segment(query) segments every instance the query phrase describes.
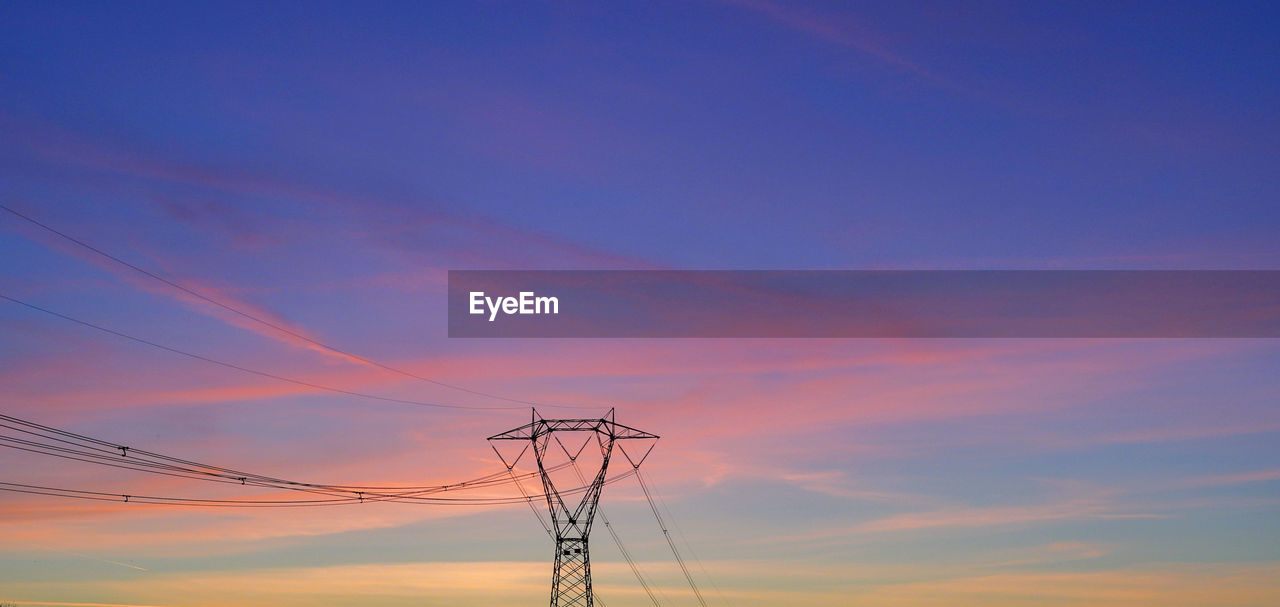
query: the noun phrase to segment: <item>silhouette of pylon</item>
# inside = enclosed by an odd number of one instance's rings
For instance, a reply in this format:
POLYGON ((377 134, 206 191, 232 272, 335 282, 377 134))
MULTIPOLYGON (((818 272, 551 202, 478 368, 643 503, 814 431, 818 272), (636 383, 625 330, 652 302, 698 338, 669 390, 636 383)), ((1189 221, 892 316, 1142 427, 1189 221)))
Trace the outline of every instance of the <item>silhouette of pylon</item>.
MULTIPOLYGON (((542 419, 534 409, 530 423, 487 438, 500 458, 510 470, 529 450, 534 453, 552 522, 556 542, 550 607, 593 607, 594 599, 592 588, 588 539, 615 443, 620 440, 656 440, 659 436, 617 423, 613 409, 600 419, 542 419), (582 498, 574 503, 570 494, 567 502, 560 489, 552 479, 552 472, 564 468, 548 465, 549 456, 563 453, 571 466, 576 467, 584 453, 595 455, 589 447, 593 442, 598 447, 599 467, 590 483, 582 488, 582 498), (586 434, 586 440, 581 447, 571 448, 560 437, 568 438, 568 433, 586 434), (506 457, 493 441, 526 441, 525 445, 513 444, 514 449, 506 457)), ((627 462, 638 469, 640 461, 628 456, 627 462)), ((569 441, 569 445, 577 446, 577 441, 569 441)))

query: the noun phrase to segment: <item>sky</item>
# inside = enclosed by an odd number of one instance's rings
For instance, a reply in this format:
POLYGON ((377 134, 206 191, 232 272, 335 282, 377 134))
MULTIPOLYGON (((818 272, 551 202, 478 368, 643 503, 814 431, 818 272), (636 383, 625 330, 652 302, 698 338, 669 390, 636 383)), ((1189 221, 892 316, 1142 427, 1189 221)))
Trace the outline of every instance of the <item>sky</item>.
MULTIPOLYGON (((899 606, 1273 606, 1280 595, 1280 350, 1271 339, 448 339, 444 310, 448 269, 1280 269, 1280 54, 1276 7, 1267 3, 793 3, 735 0, 634 3, 4 3, 0 8, 0 204, 187 289, 173 288, 0 209, 0 294, 121 333, 238 366, 363 394, 461 407, 410 405, 334 393, 207 363, 0 300, 0 413, 143 449, 289 479, 342 484, 439 485, 503 470, 484 438, 528 422, 524 405, 417 380, 315 346, 298 335, 447 384, 502 397, 580 407, 553 411, 596 416, 616 406, 618 421, 663 436, 642 467, 708 605, 899 606), (192 292, 286 327, 291 336, 213 305, 192 292)), ((18 605, 532 605, 548 600, 552 545, 525 505, 446 506, 382 503, 287 509, 187 508, 0 493, 0 600, 18 605)), ((117 493, 252 498, 261 493, 0 449, 0 481, 117 493)), ((625 478, 605 488, 601 507, 665 605, 697 605, 636 482, 625 478)), ((651 605, 614 544, 597 529, 591 549, 597 594, 611 606, 651 605)))

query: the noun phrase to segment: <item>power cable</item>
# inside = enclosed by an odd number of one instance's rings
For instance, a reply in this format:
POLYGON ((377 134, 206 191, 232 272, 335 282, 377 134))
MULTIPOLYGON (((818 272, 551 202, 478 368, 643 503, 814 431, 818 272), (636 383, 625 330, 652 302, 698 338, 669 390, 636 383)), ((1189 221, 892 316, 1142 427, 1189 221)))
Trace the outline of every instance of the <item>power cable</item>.
POLYGON ((168 346, 111 329, 14 298, 0 293, 0 298, 40 312, 109 334, 166 351, 246 373, 319 390, 362 398, 394 403, 430 407, 469 410, 516 410, 525 408, 514 406, 469 406, 403 399, 373 395, 324 385, 257 370, 168 346))
MULTIPOLYGON (((277 500, 193 498, 143 495, 72 489, 0 481, 0 491, 99 501, 157 505, 239 507, 308 507, 346 505, 370 502, 395 502, 428 503, 435 505, 463 505, 468 506, 507 505, 546 497, 540 495, 521 497, 483 498, 432 498, 409 496, 365 496, 323 499, 277 500)), ((628 472, 607 480, 604 484, 613 484, 632 474, 628 472)), ((574 494, 586 491, 591 487, 578 487, 563 493, 574 494)))
MULTIPOLYGON (((205 481, 293 490, 332 495, 379 497, 417 496, 448 491, 457 491, 503 485, 507 483, 502 471, 446 485, 387 486, 383 485, 343 485, 297 482, 168 456, 40 424, 0 413, 0 428, 20 432, 31 437, 57 443, 53 444, 0 434, 0 446, 72 460, 124 469, 205 481)), ((538 473, 528 473, 520 476, 530 478, 538 473)), ((563 468, 567 463, 556 467, 563 468)))
MULTIPOLYGON (((102 257, 206 302, 272 329, 319 347, 333 353, 397 374, 447 388, 471 394, 519 404, 543 407, 575 409, 585 409, 589 407, 552 404, 513 398, 463 387, 433 379, 385 364, 332 346, 219 300, 208 296, 102 250, 20 212, 4 204, 0 204, 0 208, 34 225, 102 257)), ((460 406, 454 408, 469 408, 460 406)))
POLYGON ((540 513, 533 504, 533 501, 513 472, 512 467, 508 467, 507 470, 520 493, 525 497, 528 504, 535 517, 548 535, 554 540, 554 534, 551 528, 543 519, 540 513))
POLYGON ((637 466, 635 470, 636 476, 662 532, 679 566, 691 588, 701 607, 707 607, 707 604, 674 542, 651 494, 637 466))
MULTIPOLYGON (((619 535, 602 509, 597 506, 597 513, 620 552, 639 583, 655 607, 661 606, 650 585, 622 541, 619 535)), ((582 483, 587 484, 585 476, 577 465, 576 458, 570 460, 577 475, 582 483)))
POLYGON ((704 579, 710 582, 717 598, 721 604, 728 604, 723 595, 721 589, 705 567, 694 548, 693 544, 688 539, 671 509, 666 503, 661 494, 655 491, 659 503, 662 508, 667 514, 681 541, 688 550, 704 577, 704 579))

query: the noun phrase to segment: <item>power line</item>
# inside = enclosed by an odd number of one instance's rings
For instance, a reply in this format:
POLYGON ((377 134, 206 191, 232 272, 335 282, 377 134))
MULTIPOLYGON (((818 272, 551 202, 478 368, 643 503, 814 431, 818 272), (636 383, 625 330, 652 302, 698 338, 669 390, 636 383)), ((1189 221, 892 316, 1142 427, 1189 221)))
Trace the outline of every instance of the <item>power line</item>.
MULTIPOLYGON (((196 480, 235 485, 278 489, 325 495, 337 495, 358 498, 362 497, 366 500, 377 499, 394 499, 425 500, 422 496, 449 491, 452 486, 455 493, 460 490, 457 485, 427 489, 396 491, 359 491, 335 489, 327 486, 285 485, 254 480, 241 477, 243 480, 197 476, 180 472, 172 472, 149 468, 164 468, 148 462, 127 462, 100 461, 53 452, 61 450, 67 453, 77 453, 75 451, 39 445, 9 437, 0 437, 0 447, 70 460, 96 464, 126 470, 144 472, 192 480, 196 480), (22 446, 7 443, 12 442, 30 445, 22 446)), ((507 484, 503 479, 469 483, 462 483, 462 489, 469 489, 499 486, 507 484)), ((525 499, 533 499, 539 496, 530 496, 526 495, 525 499)))
POLYGON ((255 507, 322 506, 347 505, 368 502, 396 502, 425 500, 437 505, 497 505, 514 504, 525 500, 517 497, 499 498, 414 498, 410 496, 365 496, 322 499, 274 500, 193 498, 135 495, 131 494, 70 489, 5 482, 0 482, 0 490, 62 497, 161 505, 255 507))
MULTIPOLYGON (((0 482, 0 490, 23 493, 104 501, 118 501, 157 504, 213 506, 219 505, 268 507, 337 505, 381 501, 460 505, 501 505, 522 502, 531 504, 534 500, 545 498, 545 494, 529 495, 519 484, 518 477, 510 470, 448 485, 424 486, 420 489, 391 492, 379 491, 359 491, 342 488, 347 486, 304 483, 233 471, 229 469, 191 462, 196 468, 147 461, 151 458, 182 462, 187 461, 135 449, 129 457, 126 447, 71 433, 49 429, 88 442, 94 442, 120 449, 120 456, 90 450, 86 451, 0 435, 0 446, 29 452, 130 470, 148 472, 189 479, 304 492, 329 496, 325 499, 276 500, 215 499, 148 496, 0 482), (430 494, 506 484, 506 480, 500 478, 503 473, 508 473, 520 488, 522 497, 465 497, 457 498, 431 497, 430 494), (229 471, 243 476, 231 477, 212 470, 229 471)), ((34 423, 0 414, 0 419, 46 428, 34 423)), ((583 485, 563 492, 574 494, 587 491, 590 487, 583 485)), ((43 438, 52 438, 1 423, 2 427, 25 432, 43 438)), ((628 475, 623 473, 605 482, 611 484, 628 475)), ((76 445, 73 441, 61 440, 63 444, 76 445)))
MULTIPOLYGON (((4 491, 89 500, 158 505, 246 507, 308 507, 346 505, 362 503, 387 502, 428 503, 434 505, 461 505, 466 506, 509 505, 532 500, 542 499, 546 495, 535 495, 523 497, 471 498, 439 498, 408 495, 380 495, 319 499, 273 500, 193 498, 140 495, 133 494, 72 489, 0 481, 0 491, 4 491)), ((627 472, 609 479, 603 484, 613 484, 634 473, 627 472)), ((591 487, 580 487, 565 491, 561 494, 575 494, 587 491, 591 487)))
MULTIPOLYGON (((519 404, 553 408, 586 409, 591 407, 550 404, 508 397, 463 387, 433 379, 385 364, 332 346, 232 305, 208 296, 102 250, 20 212, 4 204, 0 204, 0 208, 34 225, 98 255, 201 300, 294 338, 299 339, 333 353, 397 374, 447 388, 471 394, 519 404)), ((468 408, 459 406, 453 408, 468 408)))
POLYGON ((624 559, 632 570, 642 588, 655 607, 660 607, 660 604, 652 588, 639 569, 638 565, 634 560, 630 553, 622 542, 620 537, 607 517, 605 517, 603 512, 600 512, 601 519, 611 537, 617 546, 624 559))
POLYGON ((317 503, 313 501, 299 501, 287 503, 264 504, 208 503, 165 502, 149 501, 126 494, 82 494, 73 490, 66 490, 54 488, 48 490, 17 488, 29 486, 12 483, 0 483, 0 491, 97 501, 135 503, 159 505, 166 505, 248 507, 289 507, 330 506, 348 502, 341 500, 336 500, 331 503, 317 503))
MULTIPOLYGON (((12 492, 101 501, 118 501, 171 505, 257 507, 321 506, 383 501, 441 505, 505 505, 547 498, 545 494, 529 495, 511 469, 452 484, 391 487, 374 485, 335 485, 299 482, 176 458, 52 427, 0 413, 0 427, 53 443, 0 435, 0 446, 37 454, 135 471, 146 472, 189 479, 325 495, 327 499, 275 500, 207 499, 133 495, 0 482, 0 490, 12 492), (503 473, 510 475, 523 497, 437 497, 432 494, 504 485, 503 473)), ((590 485, 562 491, 567 495, 588 492, 590 485)), ((611 484, 625 477, 628 473, 606 480, 604 484, 611 484)), ((558 469, 571 465, 567 462, 554 468, 558 469)), ((530 477, 539 473, 528 473, 519 476, 530 477)))
POLYGON ((109 334, 173 353, 242 372, 319 390, 368 399, 394 403, 439 408, 471 410, 507 410, 524 409, 524 407, 512 406, 470 406, 404 399, 380 396, 343 389, 262 371, 186 351, 111 329, 8 296, 0 293, 0 298, 25 307, 109 334))
MULTIPOLYGON (((0 435, 0 446, 32 453, 129 470, 154 473, 188 479, 303 492, 328 496, 324 499, 271 500, 190 498, 83 490, 0 481, 0 491, 99 501, 114 501, 160 505, 251 507, 310 507, 386 501, 441 505, 504 505, 522 502, 531 505, 533 501, 546 498, 546 494, 532 495, 526 492, 512 469, 452 484, 429 486, 390 487, 373 485, 330 485, 292 481, 171 457, 43 425, 0 413, 0 427, 54 443, 0 435), (503 473, 509 475, 521 492, 521 497, 435 497, 430 494, 506 484, 503 473), (363 491, 358 487, 373 487, 385 490, 363 491)), ((591 490, 590 485, 563 490, 561 494, 577 494, 591 490)), ((606 480, 603 484, 612 484, 635 472, 631 471, 606 480)), ((553 468, 559 469, 571 464, 567 462, 553 468)), ((539 473, 519 475, 528 478, 539 473)))
MULTIPOLYGON (((52 449, 105 461, 158 468, 222 480, 238 481, 243 484, 250 479, 274 484, 310 488, 337 489, 376 489, 395 490, 436 489, 445 490, 467 486, 475 486, 499 477, 497 473, 449 485, 421 486, 371 486, 301 483, 168 456, 52 427, 0 413, 0 426, 42 439, 48 440, 89 451, 68 450, 61 446, 39 445, 44 448, 52 449)), ((20 440, 9 437, 1 437, 11 441, 20 440)))
POLYGON ((533 500, 525 490, 520 482, 513 472, 511 467, 507 467, 507 471, 511 476, 512 480, 520 492, 526 499, 526 501, 539 523, 544 529, 548 536, 554 539, 554 534, 550 526, 545 522, 537 509, 533 504, 533 500))
MULTIPOLYGON (((659 601, 628 550, 602 509, 598 509, 597 513, 620 552, 639 583, 655 607, 661 607, 659 601)), ((570 460, 580 481, 586 484, 587 480, 577 465, 576 457, 570 460)))
POLYGON ((662 508, 668 515, 677 533, 684 545, 688 550, 706 580, 710 582, 713 590, 720 603, 725 604, 727 603, 714 577, 710 575, 697 553, 692 544, 684 533, 679 523, 674 514, 663 498, 661 494, 657 494, 658 501, 662 508))
MULTIPOLYGON (((0 435, 0 446, 27 452, 122 469, 197 480, 361 498, 382 497, 422 499, 423 495, 452 491, 459 491, 504 485, 508 482, 502 475, 509 474, 518 483, 517 475, 507 470, 449 484, 400 486, 374 485, 345 485, 297 482, 168 456, 52 427, 0 413, 0 428, 21 433, 31 438, 0 435)), ((536 476, 537 472, 520 475, 525 478, 536 476)), ((556 468, 563 468, 569 464, 565 463, 556 468)))
POLYGON ((662 532, 678 564, 701 607, 707 607, 707 604, 696 584, 684 560, 676 546, 645 482, 637 466, 635 470, 636 476, 662 532))
POLYGON ((312 499, 302 500, 233 500, 167 497, 80 490, 5 482, 0 482, 0 490, 11 490, 19 492, 105 501, 118 501, 130 503, 193 505, 235 505, 265 507, 281 507, 291 505, 335 505, 356 502, 357 498, 312 499))

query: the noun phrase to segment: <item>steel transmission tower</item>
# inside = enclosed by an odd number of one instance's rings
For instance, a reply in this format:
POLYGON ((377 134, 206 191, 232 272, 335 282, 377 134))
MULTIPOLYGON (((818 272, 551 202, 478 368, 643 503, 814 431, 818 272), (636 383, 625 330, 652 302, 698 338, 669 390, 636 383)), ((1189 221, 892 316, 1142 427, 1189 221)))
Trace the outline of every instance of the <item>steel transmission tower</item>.
POLYGON ((550 607, 593 607, 593 598, 588 545, 589 535, 615 444, 636 470, 652 449, 659 436, 616 423, 614 409, 600 419, 542 419, 534 409, 530 423, 487 438, 509 471, 532 448, 540 475, 556 541, 550 607), (590 463, 587 473, 598 466, 594 476, 584 487, 576 467, 590 463), (632 446, 630 452, 619 441, 628 441, 632 446))

